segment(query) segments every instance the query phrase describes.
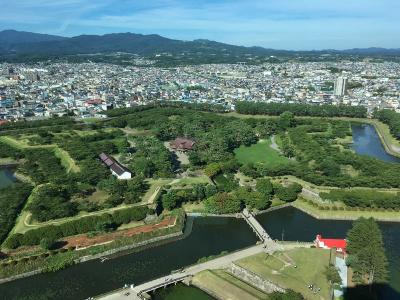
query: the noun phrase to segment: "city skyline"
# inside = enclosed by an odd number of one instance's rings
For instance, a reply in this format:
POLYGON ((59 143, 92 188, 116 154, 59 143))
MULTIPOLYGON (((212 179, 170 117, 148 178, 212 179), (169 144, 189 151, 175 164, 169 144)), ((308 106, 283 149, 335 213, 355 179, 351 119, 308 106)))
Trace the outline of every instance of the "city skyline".
POLYGON ((252 1, 251 5, 235 0, 211 1, 175 1, 167 0, 145 1, 121 1, 107 0, 96 3, 80 0, 65 0, 57 1, 42 0, 38 1, 22 1, 3 5, 3 13, 0 17, 0 30, 11 29, 69 36, 84 34, 104 34, 118 32, 130 32, 146 34, 158 34, 170 38, 188 40, 203 38, 236 45, 253 46, 260 46, 268 48, 298 50, 366 48, 371 47, 400 48, 400 44, 392 37, 400 34, 400 22, 396 16, 400 3, 392 0, 374 1, 364 1, 356 0, 349 3, 341 0, 334 3, 325 1, 307 0, 300 4, 292 1, 252 1))

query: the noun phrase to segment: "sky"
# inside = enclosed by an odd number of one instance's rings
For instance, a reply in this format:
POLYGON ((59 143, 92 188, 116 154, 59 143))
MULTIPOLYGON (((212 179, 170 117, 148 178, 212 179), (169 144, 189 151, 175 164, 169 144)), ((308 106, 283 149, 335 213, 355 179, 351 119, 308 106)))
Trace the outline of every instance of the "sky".
POLYGON ((129 32, 147 34, 159 34, 166 37, 183 40, 206 39, 238 45, 251 46, 260 46, 268 48, 298 50, 327 49, 341 49, 375 47, 400 48, 400 0, 129 0, 0 0, 0 30, 11 29, 68 36, 84 34, 102 34, 120 32, 129 32))

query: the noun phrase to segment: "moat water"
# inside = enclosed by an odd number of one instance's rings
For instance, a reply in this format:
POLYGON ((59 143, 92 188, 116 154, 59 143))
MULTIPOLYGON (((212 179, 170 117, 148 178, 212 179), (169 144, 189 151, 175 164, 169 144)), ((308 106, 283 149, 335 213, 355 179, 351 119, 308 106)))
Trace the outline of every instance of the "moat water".
POLYGON ((0 188, 6 187, 10 185, 14 182, 16 181, 16 180, 13 174, 12 170, 5 168, 0 168, 0 188))
POLYGON ((387 153, 374 126, 369 124, 352 124, 352 130, 353 140, 352 149, 357 153, 362 155, 366 155, 388 162, 395 162, 400 163, 400 158, 391 155, 387 153))
MULTIPOLYGON (((125 283, 129 284, 133 283, 138 284, 169 273, 173 270, 195 263, 202 257, 218 254, 223 251, 231 251, 255 244, 256 238, 244 220, 231 218, 199 218, 194 219, 193 232, 184 239, 161 245, 138 252, 117 257, 102 263, 98 260, 83 263, 55 273, 46 273, 0 285, 0 299, 83 299, 122 287, 125 283)), ((256 216, 259 221, 274 239, 296 241, 313 241, 318 233, 327 237, 344 238, 351 225, 351 221, 318 220, 292 207, 288 207, 256 216)), ((393 290, 387 289, 384 299, 399 299, 394 290, 400 291, 400 223, 379 222, 382 229, 386 251, 390 264, 390 284, 393 290)), ((188 290, 175 292, 173 287, 161 295, 157 294, 158 299, 174 299, 173 295, 183 293, 192 293, 188 290)))
MULTIPOLYGON (((102 263, 98 260, 83 263, 55 273, 46 273, 0 285, 0 299, 84 299, 119 288, 126 284, 138 284, 169 273, 173 270, 195 263, 202 257, 219 254, 223 251, 234 251, 255 244, 257 239, 254 234, 243 220, 230 218, 210 218, 195 218, 192 233, 184 239, 173 241, 140 251, 121 255, 102 263)), ((351 221, 318 220, 292 207, 289 207, 256 216, 259 221, 274 239, 293 241, 313 241, 317 233, 327 237, 338 238, 344 238, 351 225, 351 221)), ((379 224, 382 229, 386 252, 389 261, 390 281, 390 287, 382 292, 382 299, 400 299, 400 223, 381 222, 379 224)), ((357 153, 374 157, 389 162, 400 162, 400 159, 387 154, 373 125, 352 125, 354 143, 352 147, 357 153)), ((180 285, 156 293, 154 297, 158 300, 173 300, 182 298, 208 300, 213 298, 194 288, 180 285)), ((0 169, 0 187, 10 185, 15 180, 10 170, 0 169)))

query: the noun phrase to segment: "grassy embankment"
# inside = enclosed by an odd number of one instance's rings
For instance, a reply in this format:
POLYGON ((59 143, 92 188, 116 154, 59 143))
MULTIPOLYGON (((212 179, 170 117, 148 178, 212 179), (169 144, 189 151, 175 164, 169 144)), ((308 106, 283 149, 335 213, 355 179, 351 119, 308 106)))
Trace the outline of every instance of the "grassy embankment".
MULTIPOLYGON (((400 222, 400 213, 395 211, 375 211, 359 210, 358 208, 354 208, 351 210, 343 210, 321 209, 317 206, 312 205, 310 202, 301 198, 292 203, 292 207, 293 206, 314 217, 318 219, 345 220, 355 220, 361 217, 367 218, 371 217, 379 221, 400 222)), ((324 202, 324 207, 343 207, 344 205, 340 203, 334 203, 324 202)))
POLYGON ((219 299, 224 299, 239 300, 246 299, 251 300, 268 299, 268 295, 226 272, 222 270, 208 270, 202 272, 195 275, 192 281, 192 284, 208 292, 219 299))
POLYGON ((329 284, 324 274, 324 270, 329 264, 329 250, 325 250, 313 248, 296 248, 282 252, 276 252, 272 255, 262 253, 242 259, 236 262, 236 264, 282 287, 291 289, 298 292, 302 293, 306 299, 329 299, 329 295, 330 289, 329 284), (314 294, 308 287, 311 283, 317 288, 321 289, 318 293, 314 294))
MULTIPOLYGON (((150 187, 143 197, 141 202, 129 205, 123 204, 116 207, 106 209, 88 213, 83 211, 79 212, 76 216, 57 219, 46 222, 38 222, 31 219, 31 213, 25 209, 21 212, 11 233, 24 233, 29 230, 41 227, 47 225, 58 225, 73 220, 88 216, 99 215, 130 207, 137 206, 150 205, 155 202, 161 193, 163 186, 170 184, 174 187, 186 186, 197 183, 205 183, 209 182, 208 177, 204 176, 202 177, 198 177, 178 179, 150 179, 148 180, 150 187)), ((95 192, 91 197, 97 201, 99 201, 108 195, 101 192, 95 192)), ((35 197, 35 191, 41 187, 37 186, 34 190, 28 200, 26 205, 28 205, 31 200, 32 202, 32 197, 35 197)), ((138 225, 138 222, 133 224, 129 224, 133 227, 138 225)))
POLYGON ((8 136, 1 136, 0 141, 5 143, 17 149, 23 150, 26 149, 39 149, 37 148, 51 149, 56 157, 60 159, 61 163, 65 168, 69 172, 75 172, 73 173, 79 172, 80 169, 73 158, 69 154, 69 153, 55 145, 38 145, 32 146, 23 141, 20 141, 8 136))

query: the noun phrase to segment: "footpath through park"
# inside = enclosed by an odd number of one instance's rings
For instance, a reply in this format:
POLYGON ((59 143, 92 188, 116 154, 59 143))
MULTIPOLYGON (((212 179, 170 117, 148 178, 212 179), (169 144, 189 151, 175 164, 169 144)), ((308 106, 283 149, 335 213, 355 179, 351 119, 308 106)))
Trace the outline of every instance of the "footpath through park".
POLYGON ((138 300, 146 299, 146 294, 157 289, 166 287, 172 284, 176 284, 186 280, 190 281, 190 278, 199 273, 206 270, 220 269, 228 267, 235 261, 263 252, 273 253, 274 252, 281 249, 281 246, 272 240, 265 230, 246 207, 242 212, 242 216, 257 235, 261 242, 254 246, 241 250, 201 263, 179 270, 173 273, 136 286, 132 285, 128 285, 121 289, 106 295, 95 298, 101 300, 121 300, 123 299, 138 300))

